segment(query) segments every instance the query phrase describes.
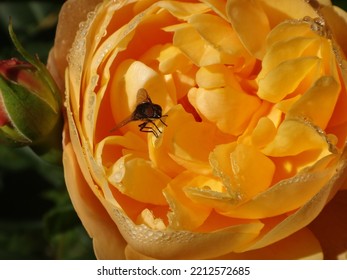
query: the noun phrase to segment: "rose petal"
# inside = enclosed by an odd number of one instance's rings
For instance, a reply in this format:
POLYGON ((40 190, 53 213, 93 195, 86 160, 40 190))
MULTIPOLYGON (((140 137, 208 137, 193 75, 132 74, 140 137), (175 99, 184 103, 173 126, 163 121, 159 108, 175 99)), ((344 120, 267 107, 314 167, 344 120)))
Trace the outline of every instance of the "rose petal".
MULTIPOLYGON (((110 3, 104 3, 106 6, 97 13, 90 14, 87 21, 82 24, 76 35, 75 41, 70 50, 68 58, 70 62, 69 67, 70 74, 66 76, 68 81, 71 83, 70 87, 71 91, 75 93, 70 95, 73 110, 76 115, 80 116, 80 114, 76 114, 75 110, 79 109, 80 107, 85 101, 84 94, 80 94, 82 75, 82 70, 84 70, 84 63, 90 66, 93 59, 93 55, 99 44, 106 28, 112 17, 112 13, 109 9, 110 3), (95 24, 96 33, 93 33, 94 29, 89 27, 95 24), (88 44, 88 52, 86 48, 88 44)), ((96 78, 93 78, 96 71, 95 67, 91 67, 91 71, 86 73, 88 81, 96 78)), ((88 84, 92 91, 93 89, 94 83, 88 84)), ((91 91, 82 92, 86 94, 91 94, 91 91)), ((87 105, 85 109, 90 109, 87 105)))
POLYGON ((259 99, 254 96, 246 94, 243 92, 227 86, 228 87, 209 90, 201 88, 189 92, 188 96, 191 103, 203 117, 217 125, 217 126, 222 132, 234 135, 239 135, 246 129, 246 125, 260 105, 259 99))
POLYGON ((174 16, 179 19, 185 20, 189 19, 192 15, 208 12, 210 9, 206 4, 202 3, 191 3, 187 2, 171 1, 158 1, 157 5, 167 10, 174 16))
POLYGON ((319 188, 319 192, 315 195, 308 201, 299 209, 294 213, 290 215, 262 237, 252 245, 245 250, 251 250, 261 248, 273 243, 284 238, 285 237, 289 236, 300 229, 308 225, 321 212, 323 208, 326 204, 330 197, 333 197, 336 192, 341 184, 345 180, 347 172, 345 172, 346 164, 346 151, 344 151, 340 160, 334 170, 332 176, 331 180, 327 181, 326 182, 323 187, 319 188))
POLYGON ((154 204, 157 205, 166 205, 166 201, 162 193, 163 188, 165 188, 170 179, 166 174, 155 168, 151 162, 142 158, 134 157, 131 153, 122 157, 109 169, 108 176, 108 181, 121 192, 134 199, 141 202, 154 204))
POLYGON ((196 233, 188 231, 171 231, 167 230, 163 231, 153 230, 144 225, 136 225, 120 211, 116 209, 113 210, 109 209, 108 211, 116 222, 120 231, 132 249, 147 257, 165 259, 208 259, 222 255, 235 250, 243 245, 247 244, 257 236, 263 226, 262 222, 256 221, 249 224, 244 224, 232 226, 209 233, 196 233))
MULTIPOLYGON (((94 159, 88 142, 83 139, 81 140, 79 133, 82 131, 80 123, 75 121, 74 115, 71 111, 71 104, 69 99, 67 98, 65 102, 66 104, 68 128, 71 139, 72 146, 77 158, 78 163, 81 169, 81 171, 89 186, 95 187, 93 191, 101 192, 106 199, 108 201, 118 206, 118 204, 112 194, 105 179, 105 173, 103 167, 97 164, 94 159), (94 179, 98 185, 98 187, 95 186, 94 179)), ((66 83, 67 89, 68 93, 70 89, 68 83, 66 83)), ((68 68, 67 71, 68 75, 68 68)))
POLYGON ((159 139, 151 138, 153 140, 148 142, 149 158, 153 162, 155 167, 161 170, 173 178, 179 174, 184 171, 184 168, 175 161, 170 156, 173 152, 172 138, 175 133, 180 127, 182 123, 193 122, 194 120, 193 116, 185 111, 181 105, 176 105, 168 112, 168 116, 165 121, 169 126, 164 128, 160 127, 163 132, 159 139))
POLYGON ((231 55, 224 53, 219 50, 217 46, 214 46, 207 42, 192 25, 188 24, 182 24, 169 31, 175 31, 173 40, 173 44, 181 50, 195 65, 200 66, 204 66, 222 63, 225 64, 239 65, 240 59, 236 56, 231 55))
POLYGON ((262 117, 257 124, 252 133, 252 144, 259 148, 263 148, 265 146, 271 141, 273 140, 276 135, 276 128, 274 124, 270 119, 266 117, 262 117))
MULTIPOLYGON (((318 3, 322 5, 329 6, 333 5, 332 4, 331 0, 317 0, 318 3)), ((314 1, 313 2, 314 4, 314 1)))
POLYGON ((307 16, 314 18, 318 16, 312 7, 304 1, 296 0, 282 0, 278 1, 264 0, 260 1, 234 0, 229 0, 227 4, 227 15, 233 27, 236 31, 245 47, 248 51, 258 59, 262 59, 265 53, 265 41, 268 34, 272 28, 284 20, 292 18, 303 18, 307 16))
MULTIPOLYGON (((217 145, 209 155, 209 162, 213 169, 213 173, 220 178, 229 194, 237 192, 231 181, 233 171, 231 165, 230 155, 235 149, 237 145, 237 142, 229 142, 231 143, 217 145)), ((236 196, 241 198, 240 193, 236 196)))
POLYGON ((288 237, 268 246, 262 248, 241 253, 231 253, 227 255, 221 256, 217 259, 245 260, 319 260, 323 259, 323 254, 322 249, 319 242, 312 232, 306 228, 304 228, 288 237))
MULTIPOLYGON (((289 110, 290 110, 294 103, 300 99, 302 95, 296 95, 296 96, 289 98, 284 99, 276 104, 275 107, 277 109, 286 114, 287 114, 289 110)), ((282 121, 281 119, 280 121, 282 121)))
POLYGON ((183 71, 188 68, 190 67, 191 63, 187 58, 180 50, 180 49, 174 46, 170 45, 162 49, 158 58, 159 63, 159 67, 158 67, 161 72, 165 74, 172 73, 176 71, 183 71))
POLYGON ((170 153, 170 157, 176 162, 188 170, 198 173, 205 174, 212 172, 210 166, 208 162, 208 157, 209 153, 213 148, 215 144, 218 140, 218 132, 214 126, 210 124, 206 123, 199 123, 195 122, 182 123, 177 131, 174 135, 174 140, 172 148, 172 153, 170 153))
POLYGON ((272 142, 271 142, 262 150, 266 155, 271 156, 278 157, 298 155, 299 154, 306 151, 315 150, 322 151, 323 155, 329 153, 329 144, 325 135, 310 123, 303 120, 297 119, 285 119, 279 127, 276 135, 272 142), (300 140, 305 139, 305 142, 300 140))
MULTIPOLYGON (((262 69, 257 78, 259 80, 265 77, 267 73, 286 61, 299 58, 303 56, 318 56, 319 48, 321 44, 321 40, 317 36, 311 38, 307 36, 303 37, 296 37, 288 40, 288 36, 285 40, 281 41, 277 41, 272 45, 269 48, 262 62, 262 69)), ((272 30, 271 34, 276 31, 272 30)))
POLYGON ((275 170, 275 166, 273 162, 258 150, 252 146, 241 144, 232 143, 228 144, 218 145, 210 155, 210 161, 217 176, 219 176, 226 187, 231 196, 235 195, 241 198, 243 203, 259 193, 265 190, 270 186, 275 170), (261 170, 258 166, 262 166, 261 170), (248 176, 248 174, 252 174, 252 176, 248 176))
POLYGON ((346 36, 343 36, 344 32, 345 29, 346 31, 347 25, 347 15, 346 11, 345 11, 339 7, 335 6, 327 5, 321 9, 321 13, 323 14, 324 18, 325 19, 330 30, 332 31, 334 38, 337 42, 339 46, 342 50, 345 56, 347 55, 347 40, 346 36))
POLYGON ((258 2, 260 2, 265 12, 268 17, 272 27, 276 26, 280 22, 287 20, 285 19, 298 18, 303 18, 307 16, 314 18, 318 16, 317 12, 313 8, 307 1, 295 0, 280 0, 276 1, 268 0, 262 0, 258 2))
POLYGON ((262 79, 258 81, 259 88, 257 93, 260 98, 266 100, 270 102, 276 103, 280 101, 288 95, 294 92, 301 82, 302 83, 306 78, 313 82, 317 77, 317 72, 319 69, 320 63, 320 59, 316 57, 302 57, 300 58, 286 61, 282 63, 272 70, 262 79), (286 83, 282 82, 286 79, 286 83))
POLYGON ((235 149, 230 155, 231 164, 232 172, 234 172, 230 175, 234 178, 236 187, 240 192, 243 197, 243 200, 247 200, 251 198, 261 192, 265 190, 270 186, 275 170, 275 166, 273 162, 267 157, 262 153, 254 147, 242 144, 238 144, 235 149), (249 174, 253 174, 250 177, 249 174))
POLYGON ((54 58, 55 63, 54 64, 58 71, 60 80, 64 80, 64 75, 65 69, 67 65, 67 55, 72 44, 75 38, 76 33, 79 27, 80 22, 82 22, 87 19, 87 14, 91 11, 95 9, 95 6, 99 3, 103 1, 99 0, 76 0, 74 1, 69 1, 63 4, 60 11, 59 15, 59 19, 57 25, 55 39, 54 43, 54 47, 51 54, 54 58), (71 13, 75 14, 72 18, 71 13))
POLYGON ((140 253, 132 248, 130 245, 127 245, 125 249, 125 255, 127 260, 155 260, 155 259, 140 253))
POLYGON ((270 30, 269 22, 267 16, 258 1, 236 0, 229 0, 227 3, 227 13, 229 20, 239 36, 241 41, 244 45, 247 50, 258 59, 262 58, 265 52, 265 39, 270 30))
POLYGON ((124 249, 126 244, 117 227, 110 218, 105 209, 92 191, 83 177, 73 149, 71 143, 64 146, 64 152, 63 159, 66 183, 73 205, 89 235, 93 238, 93 243, 96 256, 99 259, 124 259, 124 249))
MULTIPOLYGON (((315 32, 311 28, 310 24, 305 21, 297 21, 285 21, 279 24, 273 29, 271 31, 266 39, 266 44, 269 49, 274 48, 273 51, 279 51, 275 45, 281 42, 285 43, 288 39, 290 44, 298 44, 305 48, 305 40, 308 44, 311 38, 313 44, 315 38, 319 38, 315 32)), ((294 58, 298 50, 293 50, 294 58)))
POLYGON ((196 185, 198 178, 205 178, 207 182, 207 177, 197 176, 199 175, 189 172, 183 172, 171 181, 168 185, 164 190, 164 195, 167 200, 170 207, 171 211, 168 215, 169 219, 169 227, 174 229, 189 230, 193 230, 202 225, 209 215, 212 209, 208 207, 194 203, 184 194, 183 188, 188 185, 196 185))
POLYGON ((122 136, 110 136, 105 138, 100 142, 96 146, 95 155, 95 159, 98 164, 106 168, 110 167, 116 160, 123 156, 127 154, 132 154, 141 157, 145 158, 147 153, 147 146, 145 141, 141 138, 134 134, 130 132, 122 136))
POLYGON ((236 192, 232 194, 221 193, 208 191, 200 192, 190 190, 185 193, 195 202, 210 206, 215 208, 217 212, 230 217, 254 219, 271 217, 291 211, 299 207, 305 203, 325 185, 335 170, 334 167, 336 163, 336 156, 330 156, 318 162, 315 166, 311 168, 310 172, 303 173, 286 180, 281 181, 265 191, 260 193, 247 202, 240 204, 240 194, 236 192))
POLYGON ((335 107, 340 91, 340 86, 335 80, 335 79, 329 76, 324 76, 319 79, 297 102, 296 101, 286 115, 287 118, 292 118, 304 116, 308 118, 316 125, 324 129, 325 129, 330 119, 335 107))
POLYGON ((226 20, 227 22, 226 7, 226 1, 224 0, 223 1, 219 0, 203 0, 203 2, 207 5, 218 15, 222 18, 226 20))
POLYGON ((228 22, 217 16, 208 14, 199 14, 191 17, 188 21, 195 29, 206 42, 211 45, 215 48, 219 50, 219 52, 231 55, 243 56, 247 54, 246 53, 240 41, 228 22))
POLYGON ((163 219, 157 218, 156 219, 152 211, 146 208, 146 209, 143 210, 136 220, 137 224, 143 224, 155 230, 165 230, 166 228, 166 226, 162 220, 163 219))
POLYGON ((242 90, 235 74, 231 69, 224 65, 220 64, 212 65, 200 67, 196 74, 196 83, 200 88, 211 89, 228 86, 230 86, 241 91, 242 90))

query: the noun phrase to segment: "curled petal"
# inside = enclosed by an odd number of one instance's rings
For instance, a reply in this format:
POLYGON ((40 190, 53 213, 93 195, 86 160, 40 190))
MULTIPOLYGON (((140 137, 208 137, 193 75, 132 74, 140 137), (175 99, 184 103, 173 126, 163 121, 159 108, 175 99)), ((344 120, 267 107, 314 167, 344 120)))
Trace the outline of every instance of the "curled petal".
POLYGON ((58 81, 64 80, 64 72, 68 62, 67 60, 67 56, 75 38, 76 33, 79 27, 79 24, 86 19, 88 13, 94 10, 96 5, 103 1, 99 0, 82 0, 80 1, 69 1, 68 3, 64 3, 59 14, 59 20, 57 26, 56 34, 54 44, 54 48, 51 50, 50 55, 51 59, 54 60, 54 64, 49 63, 48 65, 54 65, 56 72, 55 79, 57 76, 58 81), (74 11, 74 17, 71 16, 71 11, 74 11))
POLYGON ((229 87, 210 90, 200 88, 196 90, 192 90, 188 95, 190 100, 193 105, 202 116, 208 120, 215 123, 222 132, 234 135, 240 135, 246 128, 247 123, 260 105, 260 101, 254 96, 249 95, 229 87))
POLYGON ((165 74, 172 73, 178 70, 179 71, 183 71, 188 67, 190 67, 191 63, 179 48, 178 48, 174 46, 170 45, 161 50, 160 54, 158 58, 159 63, 159 67, 158 67, 161 72, 165 74))
MULTIPOLYGON (((164 189, 164 194, 170 206, 171 211, 168 215, 169 219, 169 226, 175 229, 193 230, 197 228, 203 224, 210 214, 212 210, 212 208, 206 206, 200 205, 191 201, 185 194, 183 190, 184 186, 189 185, 196 185, 198 180, 197 174, 192 173, 188 172, 183 172, 168 184, 167 188, 164 189)), ((207 177, 199 176, 200 180, 205 177, 205 182, 207 181, 207 177)))
MULTIPOLYGON (((282 41, 278 41, 270 46, 262 62, 262 69, 257 78, 259 80, 264 77, 267 73, 284 62, 288 60, 300 58, 305 54, 305 56, 317 56, 318 54, 320 43, 320 39, 315 36, 310 37, 306 35, 301 37, 295 37, 292 39, 288 40, 288 38, 282 41)), ((273 30, 271 34, 275 33, 273 30)))
POLYGON ((346 162, 346 153, 345 151, 340 160, 336 165, 333 171, 333 177, 323 185, 315 195, 301 207, 295 212, 290 215, 282 221, 275 226, 270 229, 265 235, 248 248, 247 246, 247 250, 260 248, 264 247, 289 235, 295 232, 299 229, 307 225, 311 222, 316 218, 323 208, 329 199, 334 196, 338 189, 341 183, 345 180, 346 176, 345 170, 346 162))
POLYGON ((331 156, 324 159, 319 162, 307 172, 286 180, 283 180, 266 190, 251 198, 252 199, 240 204, 240 193, 234 193, 232 195, 220 192, 203 191, 197 192, 196 191, 187 193, 192 200, 199 203, 212 206, 220 213, 227 216, 238 218, 256 219, 276 216, 296 209, 305 203, 324 186, 332 176, 335 171, 336 161, 336 156, 331 156))
POLYGON ((289 118, 301 117, 304 116, 308 118, 315 124, 323 129, 325 129, 331 117, 337 101, 340 90, 340 85, 330 76, 323 76, 297 101, 293 104, 290 110, 288 111, 287 116, 289 118))
POLYGON ((259 58, 263 57, 265 50, 265 39, 267 35, 270 31, 270 26, 269 21, 264 11, 258 1, 250 1, 244 0, 240 1, 236 0, 229 0, 227 6, 227 14, 230 21, 233 27, 239 35, 241 41, 244 45, 247 50, 256 57, 259 58))
POLYGON ((197 233, 188 231, 171 231, 167 230, 163 231, 153 230, 143 225, 136 225, 119 210, 114 209, 111 215, 116 222, 122 234, 132 249, 147 257, 163 259, 209 259, 231 251, 235 250, 243 245, 247 244, 257 236, 264 225, 259 222, 255 221, 248 224, 243 224, 232 226, 212 232, 197 233))
POLYGON ((167 175, 158 170, 152 166, 152 163, 143 159, 134 157, 130 154, 121 158, 110 168, 108 178, 109 182, 112 184, 124 194, 139 201, 159 205, 165 205, 166 203, 164 196, 162 194, 162 189, 166 186, 170 179, 167 175))
POLYGON ((234 64, 238 65, 240 58, 220 51, 217 46, 212 45, 204 39, 201 35, 192 25, 188 24, 182 24, 176 28, 173 41, 174 45, 179 48, 198 66, 204 66, 222 63, 230 64, 234 64))
POLYGON ((239 144, 234 151, 230 154, 231 166, 233 172, 232 177, 234 177, 236 188, 240 189, 241 194, 244 196, 244 199, 249 199, 254 196, 266 190, 270 186, 275 170, 275 165, 271 160, 258 150, 250 146, 239 144), (259 166, 263 166, 260 170, 259 166), (250 173, 253 176, 249 176, 250 173))
POLYGON ((326 5, 322 7, 321 11, 323 14, 329 28, 332 32, 336 41, 341 48, 344 55, 345 57, 347 54, 347 40, 345 36, 343 36, 345 28, 347 27, 347 12, 336 6, 326 5))
POLYGON ((238 194, 244 203, 252 197, 266 190, 271 184, 275 170, 275 165, 271 160, 258 150, 252 146, 241 144, 231 143, 233 144, 226 144, 218 145, 210 155, 210 161, 216 175, 222 179, 223 183, 227 188, 227 191, 232 195, 238 194), (262 166, 261 170, 258 166, 262 166), (248 174, 252 174, 252 176, 248 176, 248 174))
POLYGON ((276 135, 276 128, 274 124, 270 119, 266 117, 261 117, 263 118, 260 118, 257 124, 252 133, 252 142, 256 147, 261 148, 268 144, 273 140, 276 135))
POLYGON ((277 133, 275 137, 272 142, 267 145, 263 150, 266 155, 278 157, 289 156, 297 155, 305 151, 315 150, 322 151, 323 155, 329 153, 329 144, 325 136, 321 131, 317 131, 317 129, 308 122, 304 120, 296 119, 288 119, 283 122, 278 129, 277 133), (306 141, 300 141, 303 137, 306 141))
POLYGON ((299 84, 303 82, 305 78, 309 78, 311 80, 315 80, 320 64, 320 59, 316 57, 306 57, 292 60, 288 60, 282 63, 275 68, 266 75, 263 79, 259 80, 259 89, 257 94, 261 98, 270 102, 276 103, 283 99, 288 95, 294 92, 298 88, 299 84), (283 84, 283 80, 287 80, 287 82, 283 84), (312 74, 312 78, 310 77, 312 74))
POLYGON ((241 89, 236 77, 232 70, 224 65, 219 64, 215 65, 210 65, 205 67, 201 67, 196 74, 196 81, 198 86, 202 88, 209 89, 219 88, 223 87, 230 86, 237 89, 241 91, 241 89))

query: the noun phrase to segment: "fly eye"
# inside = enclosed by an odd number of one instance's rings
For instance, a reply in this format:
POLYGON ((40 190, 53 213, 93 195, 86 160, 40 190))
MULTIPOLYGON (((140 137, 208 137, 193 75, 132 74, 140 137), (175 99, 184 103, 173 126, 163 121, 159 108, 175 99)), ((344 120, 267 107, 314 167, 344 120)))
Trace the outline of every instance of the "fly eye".
POLYGON ((154 105, 153 107, 154 111, 154 115, 158 118, 162 117, 162 109, 159 105, 155 104, 154 105))

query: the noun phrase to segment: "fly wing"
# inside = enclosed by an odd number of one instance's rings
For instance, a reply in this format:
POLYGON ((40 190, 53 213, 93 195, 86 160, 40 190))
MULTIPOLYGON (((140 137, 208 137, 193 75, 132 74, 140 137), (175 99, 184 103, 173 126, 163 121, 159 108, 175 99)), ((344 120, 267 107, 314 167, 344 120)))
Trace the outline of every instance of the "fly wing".
POLYGON ((133 115, 130 115, 130 116, 126 118, 120 122, 113 128, 109 131, 112 132, 113 132, 117 130, 125 125, 130 122, 133 121, 133 115))
MULTIPOLYGON (((145 88, 140 88, 137 93, 137 97, 136 95, 137 100, 136 104, 138 105, 144 103, 151 103, 152 105, 152 102, 145 88)), ((130 122, 133 121, 141 119, 135 115, 139 113, 135 110, 130 116, 118 123, 115 127, 110 130, 110 132, 112 132, 117 130, 125 125, 130 122)))
POLYGON ((146 103, 147 102, 152 103, 151 99, 150 98, 146 89, 142 88, 140 88, 137 93, 137 100, 136 104, 146 103))

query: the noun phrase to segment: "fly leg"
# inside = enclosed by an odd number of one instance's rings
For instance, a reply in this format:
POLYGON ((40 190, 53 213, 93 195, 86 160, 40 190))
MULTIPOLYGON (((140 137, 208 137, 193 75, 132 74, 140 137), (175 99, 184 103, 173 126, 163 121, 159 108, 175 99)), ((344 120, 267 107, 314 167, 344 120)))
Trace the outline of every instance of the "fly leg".
POLYGON ((149 126, 147 126, 148 123, 152 123, 157 129, 159 132, 160 133, 162 132, 159 129, 152 120, 148 119, 147 120, 139 125, 140 131, 143 132, 148 132, 153 133, 153 135, 157 138, 158 138, 158 134, 153 127, 149 126))
MULTIPOLYGON (((162 122, 161 123, 165 125, 166 126, 168 125, 161 119, 163 118, 158 119, 162 122)), ((161 117, 167 117, 169 115, 164 115, 161 117)))

